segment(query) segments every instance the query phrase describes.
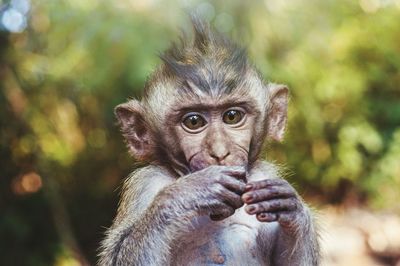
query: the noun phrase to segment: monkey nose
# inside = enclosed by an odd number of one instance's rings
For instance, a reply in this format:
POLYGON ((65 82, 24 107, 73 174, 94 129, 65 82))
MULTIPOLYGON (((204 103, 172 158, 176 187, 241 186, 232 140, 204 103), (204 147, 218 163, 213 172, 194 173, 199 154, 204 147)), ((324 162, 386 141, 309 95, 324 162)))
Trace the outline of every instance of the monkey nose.
POLYGON ((224 159, 230 155, 230 152, 229 151, 225 151, 223 152, 218 152, 220 153, 214 152, 210 153, 210 156, 214 159, 219 163, 221 163, 224 159))

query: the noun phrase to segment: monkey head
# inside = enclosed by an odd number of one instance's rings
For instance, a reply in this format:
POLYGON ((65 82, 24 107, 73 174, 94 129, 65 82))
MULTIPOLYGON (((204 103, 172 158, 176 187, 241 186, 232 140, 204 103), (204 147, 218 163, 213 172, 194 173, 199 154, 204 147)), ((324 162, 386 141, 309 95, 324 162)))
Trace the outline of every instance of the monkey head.
POLYGON ((194 29, 193 38, 181 38, 181 43, 175 44, 160 57, 164 61, 151 76, 145 86, 144 95, 141 101, 131 100, 116 107, 115 112, 131 153, 137 160, 162 164, 168 166, 179 174, 185 174, 203 169, 211 165, 231 165, 249 166, 256 161, 266 136, 279 141, 283 138, 287 115, 288 90, 286 86, 269 83, 265 83, 255 68, 248 61, 245 51, 224 37, 209 29, 209 26, 199 21, 193 21, 194 29))

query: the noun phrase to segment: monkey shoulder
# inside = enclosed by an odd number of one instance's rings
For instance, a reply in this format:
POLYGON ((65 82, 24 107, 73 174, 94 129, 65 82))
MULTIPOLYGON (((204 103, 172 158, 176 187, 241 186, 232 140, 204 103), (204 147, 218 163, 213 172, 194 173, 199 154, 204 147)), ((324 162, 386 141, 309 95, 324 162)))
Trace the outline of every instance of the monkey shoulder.
POLYGON ((137 169, 130 174, 125 180, 123 184, 120 204, 118 210, 118 216, 122 217, 126 217, 130 214, 136 216, 142 213, 149 205, 159 191, 176 180, 165 168, 153 165, 149 165, 137 169))
POLYGON ((135 190, 139 192, 144 191, 147 193, 154 194, 154 192, 167 185, 175 181, 177 179, 172 176, 168 170, 160 166, 154 165, 150 165, 143 167, 139 168, 132 172, 126 179, 123 186, 123 191, 128 190, 135 190))

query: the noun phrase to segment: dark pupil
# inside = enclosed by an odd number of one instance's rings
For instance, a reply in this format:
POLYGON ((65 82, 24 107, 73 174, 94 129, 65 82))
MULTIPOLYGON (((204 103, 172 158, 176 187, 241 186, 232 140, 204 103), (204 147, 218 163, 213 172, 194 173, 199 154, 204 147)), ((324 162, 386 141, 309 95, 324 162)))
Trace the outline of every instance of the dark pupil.
POLYGON ((192 116, 188 119, 190 119, 190 123, 192 126, 196 126, 199 122, 199 117, 195 115, 193 116, 192 116))
POLYGON ((237 112, 232 110, 233 111, 229 111, 228 114, 228 119, 230 120, 234 120, 236 118, 237 112))
POLYGON ((229 110, 224 114, 223 119, 223 121, 228 124, 236 124, 241 121, 242 117, 242 113, 240 111, 234 110, 229 110))

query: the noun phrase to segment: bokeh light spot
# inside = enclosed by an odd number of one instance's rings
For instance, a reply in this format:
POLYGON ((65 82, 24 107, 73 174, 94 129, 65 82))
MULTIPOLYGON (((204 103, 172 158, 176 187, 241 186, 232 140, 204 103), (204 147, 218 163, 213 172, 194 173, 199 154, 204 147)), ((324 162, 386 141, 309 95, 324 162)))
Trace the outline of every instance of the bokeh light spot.
POLYGON ((360 6, 364 12, 369 13, 373 13, 377 12, 381 5, 380 1, 378 0, 360 0, 359 2, 360 6))
POLYGON ((17 33, 21 32, 26 28, 27 24, 25 16, 22 14, 17 10, 13 8, 10 8, 3 13, 1 20, 2 23, 7 30, 11 32, 17 33))
POLYGON ((20 13, 24 15, 28 13, 30 9, 31 5, 29 0, 12 0, 11 2, 11 6, 15 9, 19 11, 20 13))
POLYGON ((368 239, 368 243, 372 248, 373 249, 380 252, 384 251, 387 247, 388 246, 388 242, 384 235, 380 234, 374 234, 368 239))
POLYGON ((12 184, 12 189, 15 194, 20 195, 29 194, 37 192, 42 186, 42 180, 40 176, 36 173, 34 172, 30 172, 28 173, 23 175, 19 177, 15 178, 12 184))
POLYGON ((220 13, 216 18, 214 24, 218 31, 223 32, 228 32, 232 29, 234 25, 232 16, 226 13, 220 13))
POLYGON ((214 18, 215 14, 215 9, 213 5, 208 2, 201 2, 196 8, 196 12, 199 16, 199 17, 203 18, 208 21, 210 21, 214 18))

